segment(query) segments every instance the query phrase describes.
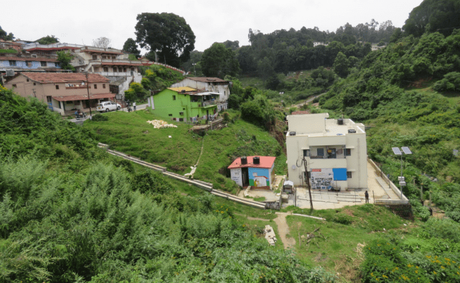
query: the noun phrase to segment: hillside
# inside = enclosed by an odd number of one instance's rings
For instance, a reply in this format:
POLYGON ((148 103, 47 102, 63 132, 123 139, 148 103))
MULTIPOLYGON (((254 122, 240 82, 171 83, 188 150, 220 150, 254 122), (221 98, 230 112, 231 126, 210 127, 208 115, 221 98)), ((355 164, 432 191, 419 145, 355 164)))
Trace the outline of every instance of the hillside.
POLYGON ((286 252, 270 248, 265 240, 254 236, 251 230, 237 220, 232 208, 200 190, 194 191, 187 185, 171 181, 156 173, 112 157, 97 147, 91 131, 77 126, 48 111, 47 106, 33 99, 29 102, 2 88, 0 92, 1 135, 0 186, 0 282, 7 282, 189 282, 256 282, 261 281, 284 282, 297 282, 301 281, 324 282, 323 278, 331 276, 321 270, 314 270, 286 252))

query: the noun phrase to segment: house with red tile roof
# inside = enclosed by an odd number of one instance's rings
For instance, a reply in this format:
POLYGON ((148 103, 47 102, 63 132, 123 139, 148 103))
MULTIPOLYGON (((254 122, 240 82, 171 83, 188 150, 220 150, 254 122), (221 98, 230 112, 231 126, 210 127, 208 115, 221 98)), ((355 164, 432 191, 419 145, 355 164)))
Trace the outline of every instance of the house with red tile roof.
POLYGON ((229 167, 231 175, 231 179, 236 182, 239 186, 244 187, 248 186, 262 188, 271 188, 271 184, 273 183, 275 175, 273 171, 276 157, 266 156, 249 156, 245 157, 240 157, 234 160, 229 167))
POLYGON ((110 92, 109 87, 110 80, 98 74, 68 73, 23 72, 6 82, 5 87, 11 89, 16 93, 23 97, 34 97, 46 103, 51 110, 58 112, 62 115, 67 115, 75 113, 75 109, 79 109, 83 112, 89 111, 89 107, 95 108, 100 101, 113 100, 116 94, 110 92))

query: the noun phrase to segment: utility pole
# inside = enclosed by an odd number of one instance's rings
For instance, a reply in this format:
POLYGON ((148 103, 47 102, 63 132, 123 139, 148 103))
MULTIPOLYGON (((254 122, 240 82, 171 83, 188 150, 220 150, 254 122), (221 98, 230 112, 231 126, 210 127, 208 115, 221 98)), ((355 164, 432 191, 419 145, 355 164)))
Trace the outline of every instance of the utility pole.
POLYGON ((313 204, 311 192, 311 187, 310 182, 308 176, 307 165, 307 161, 305 156, 304 155, 303 160, 305 172, 305 180, 308 188, 310 201, 311 209, 310 213, 312 213, 313 209, 313 204))
POLYGON ((90 119, 92 116, 91 107, 90 100, 89 87, 88 76, 88 72, 85 72, 86 78, 87 93, 88 99, 88 104, 90 112, 90 119))

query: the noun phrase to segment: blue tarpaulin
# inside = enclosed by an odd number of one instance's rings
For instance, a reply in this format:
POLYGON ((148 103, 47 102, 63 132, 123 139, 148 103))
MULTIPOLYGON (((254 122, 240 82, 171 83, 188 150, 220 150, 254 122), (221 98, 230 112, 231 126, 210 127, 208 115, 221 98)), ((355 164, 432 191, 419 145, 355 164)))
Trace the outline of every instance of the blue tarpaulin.
POLYGON ((332 169, 333 171, 334 181, 346 181, 347 179, 347 169, 345 168, 334 168, 332 169))

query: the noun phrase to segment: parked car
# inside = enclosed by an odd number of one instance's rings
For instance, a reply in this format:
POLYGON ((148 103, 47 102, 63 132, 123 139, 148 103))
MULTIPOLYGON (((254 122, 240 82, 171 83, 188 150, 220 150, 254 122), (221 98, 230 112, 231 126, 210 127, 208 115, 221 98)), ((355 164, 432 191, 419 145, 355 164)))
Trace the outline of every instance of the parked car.
POLYGON ((109 101, 104 101, 100 103, 98 103, 97 107, 97 111, 100 112, 106 112, 110 111, 119 110, 121 109, 121 105, 117 103, 109 101))

